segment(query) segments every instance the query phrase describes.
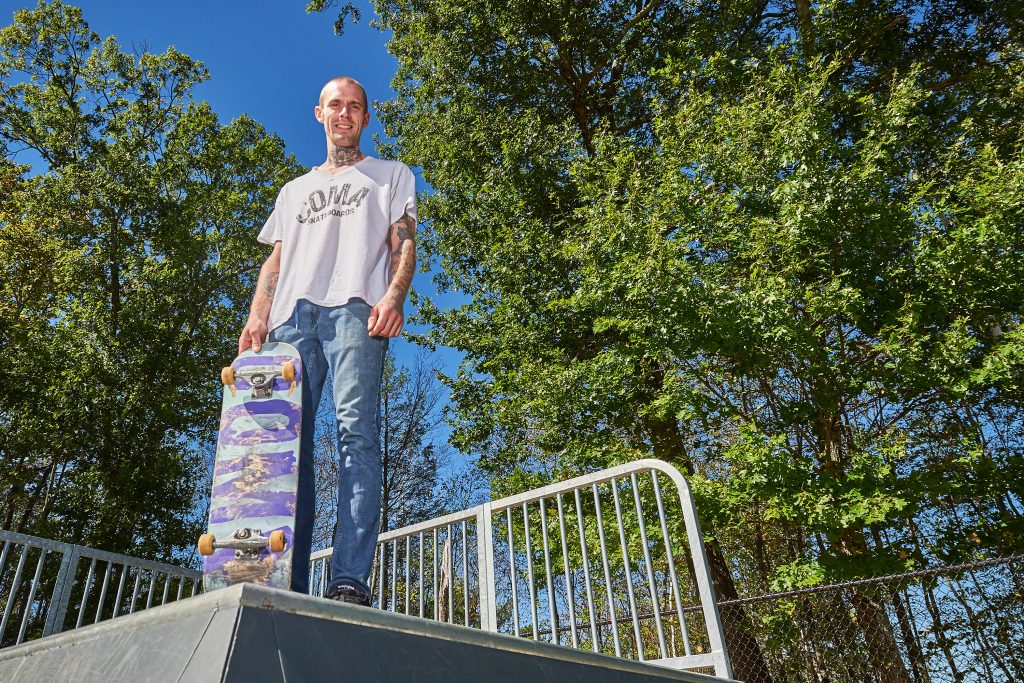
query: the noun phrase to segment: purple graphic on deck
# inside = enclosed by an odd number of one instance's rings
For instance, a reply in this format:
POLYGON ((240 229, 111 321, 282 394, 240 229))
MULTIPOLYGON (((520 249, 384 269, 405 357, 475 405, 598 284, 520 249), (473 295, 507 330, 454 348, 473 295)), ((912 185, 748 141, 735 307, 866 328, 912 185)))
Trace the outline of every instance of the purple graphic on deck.
POLYGON ((241 475, 230 479, 221 484, 214 484, 212 495, 215 499, 244 498, 251 497, 254 488, 266 481, 297 472, 294 454, 276 454, 255 455, 240 459, 239 464, 244 464, 241 475))
POLYGON ((296 453, 292 450, 278 452, 254 453, 232 460, 224 460, 216 462, 214 474, 215 478, 220 478, 226 475, 248 468, 267 468, 268 476, 276 476, 297 472, 297 462, 296 453))
POLYGON ((238 501, 230 500, 225 505, 211 509, 210 524, 229 522, 238 518, 284 516, 294 516, 295 496, 293 491, 283 492, 262 491, 239 497, 238 501))
POLYGON ((298 438, 301 421, 301 407, 291 401, 275 399, 265 399, 250 401, 224 410, 222 415, 219 444, 244 446, 265 443, 284 442, 298 438))

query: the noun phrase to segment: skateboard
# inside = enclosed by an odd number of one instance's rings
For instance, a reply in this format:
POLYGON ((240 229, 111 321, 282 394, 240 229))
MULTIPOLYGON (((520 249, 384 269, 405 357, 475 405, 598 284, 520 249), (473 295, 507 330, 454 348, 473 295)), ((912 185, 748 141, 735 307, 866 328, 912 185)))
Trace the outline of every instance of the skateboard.
POLYGON ((288 590, 290 582, 298 476, 303 368, 298 352, 287 343, 264 343, 259 354, 248 349, 222 370, 223 400, 211 495, 208 532, 200 537, 197 548, 204 557, 203 576, 204 590, 209 591, 242 582, 251 582, 288 590))

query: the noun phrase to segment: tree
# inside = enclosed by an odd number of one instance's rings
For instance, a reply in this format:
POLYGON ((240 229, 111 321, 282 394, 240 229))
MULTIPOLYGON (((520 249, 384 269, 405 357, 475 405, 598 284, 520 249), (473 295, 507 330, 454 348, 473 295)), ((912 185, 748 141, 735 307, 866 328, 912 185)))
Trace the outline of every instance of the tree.
POLYGON ((190 90, 208 76, 202 64, 170 48, 165 54, 126 54, 111 37, 102 41, 88 26, 80 10, 60 2, 41 2, 34 10, 17 11, 13 24, 0 30, 0 145, 6 154, 0 175, 4 190, 0 204, 0 370, 6 378, 0 396, 0 526, 105 549, 164 559, 193 543, 204 520, 199 513, 209 489, 207 468, 215 437, 219 389, 215 372, 232 354, 262 253, 253 236, 272 207, 277 188, 300 169, 279 140, 245 115, 225 126, 206 103, 193 101, 190 90), (24 153, 33 163, 32 174, 11 160, 24 153))
MULTIPOLYGON (((418 166, 434 191, 421 206, 425 252, 440 269, 437 285, 470 296, 471 303, 445 312, 423 301, 421 318, 434 327, 428 341, 459 348, 466 360, 450 384, 457 421, 453 444, 478 456, 499 490, 651 455, 678 464, 696 483, 719 597, 733 597, 743 585, 785 588, 983 553, 1018 552, 1022 542, 1020 368, 1022 161, 1021 23, 1013 3, 835 0, 823 3, 533 2, 463 5, 446 0, 380 0, 375 4, 399 62, 395 97, 381 114, 399 157, 418 166), (970 548, 955 540, 973 535, 980 541, 970 548)), ((861 595, 854 607, 883 681, 908 679, 880 605, 861 595)), ((741 618, 726 638, 736 654, 736 677, 750 682, 770 678, 741 618)))
POLYGON ((423 355, 419 355, 411 368, 397 368, 392 350, 386 360, 382 393, 381 417, 383 478, 381 532, 397 529, 438 515, 439 505, 435 495, 441 476, 441 469, 449 464, 447 449, 432 439, 441 421, 441 409, 444 398, 434 370, 423 355))

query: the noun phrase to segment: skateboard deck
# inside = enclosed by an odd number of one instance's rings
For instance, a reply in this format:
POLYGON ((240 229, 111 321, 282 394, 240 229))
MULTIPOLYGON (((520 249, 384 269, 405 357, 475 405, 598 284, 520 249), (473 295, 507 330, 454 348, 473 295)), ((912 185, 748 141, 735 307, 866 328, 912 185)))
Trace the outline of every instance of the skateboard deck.
POLYGON ((290 582, 298 476, 303 368, 296 348, 284 343, 264 343, 259 354, 247 349, 222 371, 223 400, 211 495, 208 532, 199 539, 199 550, 204 556, 204 590, 209 591, 242 582, 251 582, 288 590, 290 582))

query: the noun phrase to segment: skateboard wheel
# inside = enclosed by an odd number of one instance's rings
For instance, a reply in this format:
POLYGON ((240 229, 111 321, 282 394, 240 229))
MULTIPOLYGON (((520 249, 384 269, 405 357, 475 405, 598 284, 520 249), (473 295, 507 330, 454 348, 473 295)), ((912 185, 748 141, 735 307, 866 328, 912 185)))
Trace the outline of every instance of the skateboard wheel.
POLYGON ((223 368, 221 372, 221 380, 224 385, 233 387, 235 382, 235 372, 233 367, 229 366, 223 368))
POLYGON ((294 362, 290 361, 286 361, 282 366, 282 376, 284 380, 290 382, 295 379, 295 369, 294 362))
POLYGON ((285 549, 286 541, 284 530, 275 530, 270 535, 269 547, 272 552, 280 552, 285 549))
POLYGON ((212 555, 214 551, 214 547, 213 546, 216 539, 213 534, 202 534, 198 543, 198 548, 201 555, 206 556, 212 555))

